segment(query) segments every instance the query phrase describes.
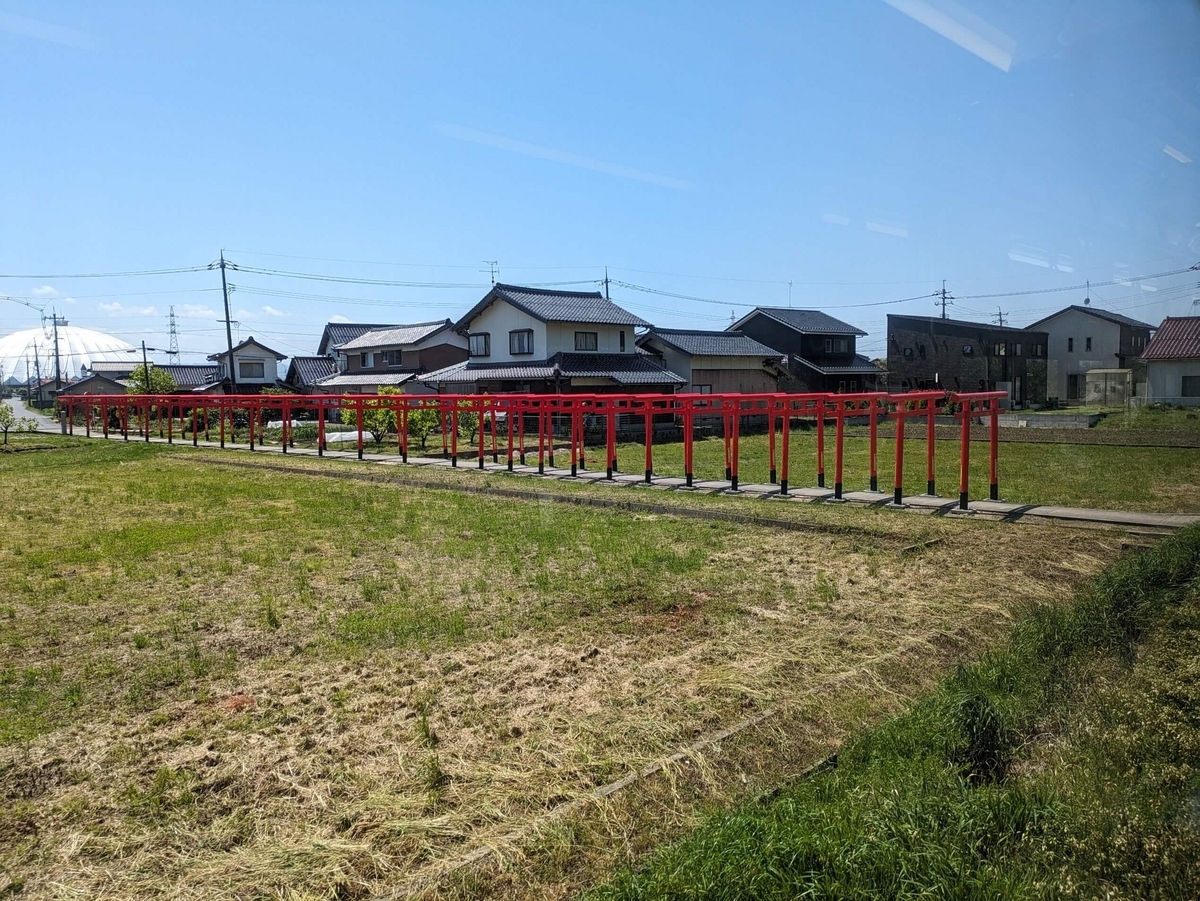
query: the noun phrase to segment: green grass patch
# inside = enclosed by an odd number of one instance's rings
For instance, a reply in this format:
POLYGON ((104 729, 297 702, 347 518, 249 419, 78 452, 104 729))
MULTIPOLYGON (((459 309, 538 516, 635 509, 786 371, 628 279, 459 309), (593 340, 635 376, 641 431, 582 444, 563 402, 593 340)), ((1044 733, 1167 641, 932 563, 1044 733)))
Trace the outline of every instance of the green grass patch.
POLYGON ((1006 647, 959 671, 909 712, 850 741, 834 767, 788 787, 779 798, 717 817, 685 839, 590 894, 590 899, 995 898, 1079 897, 1180 899, 1200 896, 1200 668, 1200 527, 1193 527, 1140 554, 1122 558, 1065 607, 1038 607, 1021 620, 1006 647))

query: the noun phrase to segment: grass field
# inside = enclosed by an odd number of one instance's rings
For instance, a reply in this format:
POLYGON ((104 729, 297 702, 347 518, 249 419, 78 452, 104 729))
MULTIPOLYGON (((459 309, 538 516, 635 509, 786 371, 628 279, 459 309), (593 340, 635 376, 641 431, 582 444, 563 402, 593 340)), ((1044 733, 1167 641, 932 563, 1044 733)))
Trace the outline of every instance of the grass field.
POLYGON ((700 829, 590 896, 597 901, 648 901, 652 899, 736 899, 953 898, 966 899, 1097 898, 1187 899, 1200 897, 1200 717, 1200 671, 1194 650, 1200 637, 1200 525, 1145 552, 1124 557, 1086 588, 1072 604, 1039 611, 1018 623, 1009 641, 978 663, 957 672, 905 714, 856 736, 839 754, 835 765, 764 800, 712 819, 700 829))
MULTIPOLYGON (((1002 498, 1013 502, 1161 512, 1200 512, 1200 449, 1004 443, 999 448, 999 481, 1002 498)), ((816 432, 796 430, 792 432, 790 486, 816 485, 816 432)), ((740 481, 745 484, 769 480, 769 446, 766 434, 742 436, 740 443, 740 481)), ((861 491, 869 487, 869 442, 862 437, 845 438, 844 489, 861 491)), ((958 492, 959 462, 957 442, 939 441, 935 443, 935 475, 939 494, 955 498, 958 492)), ((724 478, 724 441, 718 437, 695 442, 696 478, 724 478)), ((925 440, 905 440, 905 494, 920 494, 926 491, 925 440)), ((989 481, 987 443, 975 442, 971 448, 971 498, 987 498, 989 481)), ((682 443, 654 445, 654 473, 669 476, 683 476, 682 443)), ((890 491, 894 476, 894 439, 879 439, 877 462, 880 490, 890 491)), ((618 461, 623 472, 644 472, 644 444, 626 444, 618 447, 618 461)), ((832 429, 826 435, 825 484, 832 488, 834 477, 832 429)))
MULTIPOLYGON (((221 451, 21 436, 0 463, 0 846, 0 892, 21 887, 23 897, 359 898, 438 871, 467 851, 500 843, 508 864, 496 874, 440 882, 449 897, 563 897, 689 827, 714 804, 734 801, 828 752, 848 731, 894 710, 955 662, 973 656, 1003 634, 1013 612, 1033 600, 1053 601, 1121 550, 1117 535, 890 515, 883 511, 785 505, 777 513, 810 523, 810 533, 389 485, 384 467, 378 484, 226 467, 221 451), (747 716, 780 710, 766 726, 697 752, 665 774, 543 827, 546 813, 747 716), (527 841, 505 845, 512 829, 533 824, 527 841)), ((761 509, 761 502, 655 494, 672 502, 761 509)), ((479 474, 403 471, 405 479, 479 481, 479 474)), ((293 460, 288 463, 332 474, 362 468, 334 461, 293 460)))

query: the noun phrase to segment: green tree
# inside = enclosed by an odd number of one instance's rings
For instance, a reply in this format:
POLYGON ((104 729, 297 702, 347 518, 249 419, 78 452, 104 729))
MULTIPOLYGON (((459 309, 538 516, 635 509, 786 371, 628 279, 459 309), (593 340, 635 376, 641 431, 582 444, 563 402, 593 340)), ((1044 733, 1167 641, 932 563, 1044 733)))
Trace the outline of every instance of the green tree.
POLYGON ((168 372, 151 364, 149 368, 148 379, 145 365, 136 367, 127 379, 128 385, 127 392, 134 394, 167 394, 173 392, 177 386, 175 381, 168 372))
POLYGON ((0 429, 3 433, 3 443, 7 445, 8 431, 17 424, 17 418, 12 408, 8 405, 0 402, 0 429))
POLYGON ((408 415, 407 422, 410 439, 414 437, 418 439, 423 451, 426 447, 427 439, 440 425, 440 415, 437 409, 432 407, 424 407, 416 409, 411 409, 408 415))
POLYGON ((464 401, 458 403, 459 410, 457 420, 459 435, 467 434, 468 443, 474 443, 476 435, 479 429, 479 415, 474 411, 472 402, 464 401))
POLYGON ((364 429, 370 432, 376 445, 380 445, 387 434, 396 430, 396 414, 390 398, 402 393, 400 389, 390 386, 380 386, 376 398, 365 398, 363 402, 363 417, 364 429))

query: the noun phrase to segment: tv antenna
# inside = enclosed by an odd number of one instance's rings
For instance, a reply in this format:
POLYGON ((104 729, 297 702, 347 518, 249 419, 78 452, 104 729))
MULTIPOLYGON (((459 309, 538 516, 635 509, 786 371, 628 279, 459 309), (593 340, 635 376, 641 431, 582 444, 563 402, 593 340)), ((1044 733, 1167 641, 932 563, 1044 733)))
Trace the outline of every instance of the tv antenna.
POLYGON ((497 277, 499 273, 499 264, 497 260, 484 260, 483 262, 489 266, 489 268, 491 283, 494 287, 497 281, 497 277))

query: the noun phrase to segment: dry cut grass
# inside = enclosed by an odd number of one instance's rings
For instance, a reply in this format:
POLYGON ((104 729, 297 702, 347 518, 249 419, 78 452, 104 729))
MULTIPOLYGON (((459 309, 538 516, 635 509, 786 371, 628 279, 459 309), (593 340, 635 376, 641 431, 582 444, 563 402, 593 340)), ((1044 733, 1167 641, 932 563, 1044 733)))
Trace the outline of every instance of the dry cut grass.
POLYGON ((742 751, 740 784, 727 778, 720 753, 702 753, 629 797, 582 811, 582 823, 545 825, 547 813, 747 716, 772 708, 816 750, 903 700, 904 692, 996 638, 1017 606, 1054 599, 1120 549, 1113 535, 838 511, 860 531, 805 534, 706 522, 197 465, 188 450, 88 444, 0 459, 0 483, 9 499, 0 516, 0 878, 27 897, 364 898, 439 872, 473 849, 506 842, 514 829, 533 824, 529 842, 511 849, 510 878, 433 881, 434 895, 558 896, 694 820, 708 799, 737 797, 748 773, 780 770, 778 734, 742 751), (908 555, 901 548, 932 537, 943 541, 908 555))

